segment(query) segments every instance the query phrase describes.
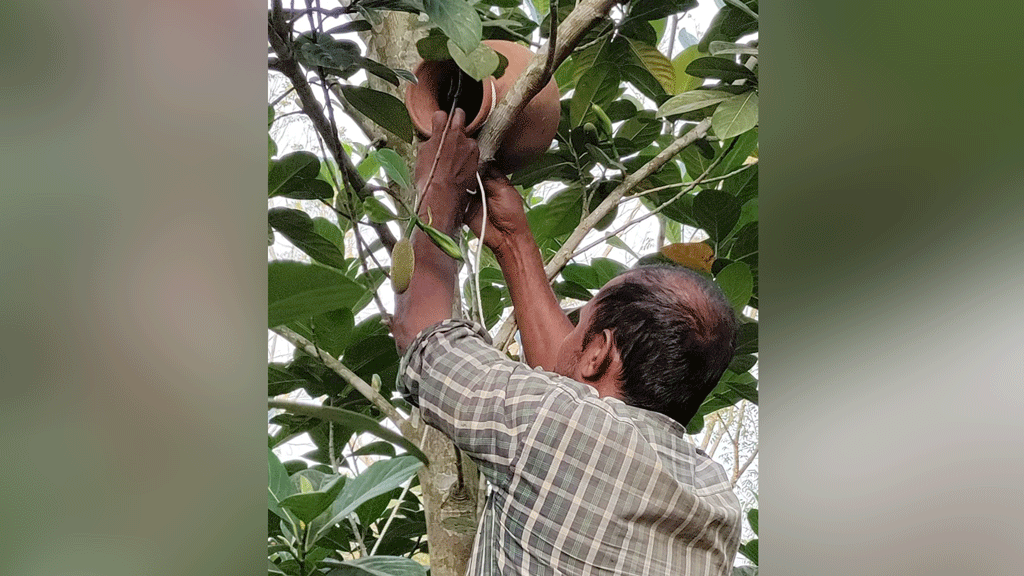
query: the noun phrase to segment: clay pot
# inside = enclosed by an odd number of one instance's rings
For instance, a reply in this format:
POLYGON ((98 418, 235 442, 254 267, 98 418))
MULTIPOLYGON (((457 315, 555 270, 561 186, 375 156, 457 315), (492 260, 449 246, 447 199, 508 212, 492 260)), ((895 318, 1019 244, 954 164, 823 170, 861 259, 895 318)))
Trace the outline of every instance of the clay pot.
MULTIPOLYGON (((476 81, 461 71, 453 60, 439 61, 423 61, 413 70, 419 82, 406 88, 406 105, 413 123, 422 138, 429 138, 432 134, 432 114, 438 110, 448 111, 452 105, 451 95, 461 73, 461 90, 456 104, 467 113, 467 134, 476 136, 496 105, 509 91, 517 78, 522 74, 533 55, 529 49, 513 42, 498 40, 484 40, 485 44, 508 59, 506 70, 500 78, 487 77, 481 82, 476 81)), ((495 154, 495 164, 507 174, 527 165, 547 150, 554 138, 559 122, 560 112, 559 93, 556 82, 552 79, 524 108, 515 119, 495 154)))

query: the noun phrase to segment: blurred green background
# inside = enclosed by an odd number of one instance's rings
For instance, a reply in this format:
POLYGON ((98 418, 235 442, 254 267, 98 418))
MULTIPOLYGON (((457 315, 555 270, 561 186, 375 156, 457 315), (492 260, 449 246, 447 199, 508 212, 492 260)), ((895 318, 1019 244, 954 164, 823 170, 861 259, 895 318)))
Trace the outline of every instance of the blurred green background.
MULTIPOLYGON (((40 3, 18 0, 0 5, 0 175, 0 435, 7 464, 0 480, 0 574, 251 574, 263 571, 265 456, 265 43, 263 8, 237 0, 213 3, 40 3)), ((761 503, 765 574, 1017 574, 1024 557, 1017 536, 1024 513, 1023 396, 1024 171, 1021 167, 1024 82, 1020 76, 1022 5, 830 2, 764 6, 761 30, 761 383, 761 503)))

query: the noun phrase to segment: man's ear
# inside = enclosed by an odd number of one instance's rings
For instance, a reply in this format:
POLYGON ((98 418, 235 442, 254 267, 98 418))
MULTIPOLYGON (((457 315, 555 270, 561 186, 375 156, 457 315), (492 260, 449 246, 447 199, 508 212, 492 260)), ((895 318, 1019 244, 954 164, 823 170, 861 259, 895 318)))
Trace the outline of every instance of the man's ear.
POLYGON ((580 363, 580 376, 589 381, 598 381, 610 376, 614 378, 617 374, 618 366, 620 364, 618 352, 615 346, 611 329, 605 329, 600 333, 593 336, 583 353, 580 363))

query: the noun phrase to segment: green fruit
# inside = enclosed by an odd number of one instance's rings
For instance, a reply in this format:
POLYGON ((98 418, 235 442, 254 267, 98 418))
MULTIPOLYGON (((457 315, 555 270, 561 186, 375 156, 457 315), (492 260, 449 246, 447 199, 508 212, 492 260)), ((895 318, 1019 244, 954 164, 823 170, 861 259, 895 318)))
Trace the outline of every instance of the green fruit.
POLYGON ((391 279, 392 285, 396 294, 404 293, 408 289, 415 267, 415 256, 412 245, 409 239, 403 238, 396 243, 392 252, 391 279))
POLYGON ((610 119, 601 107, 596 104, 592 104, 591 107, 599 121, 602 129, 604 131, 605 135, 611 137, 613 134, 613 127, 610 119))

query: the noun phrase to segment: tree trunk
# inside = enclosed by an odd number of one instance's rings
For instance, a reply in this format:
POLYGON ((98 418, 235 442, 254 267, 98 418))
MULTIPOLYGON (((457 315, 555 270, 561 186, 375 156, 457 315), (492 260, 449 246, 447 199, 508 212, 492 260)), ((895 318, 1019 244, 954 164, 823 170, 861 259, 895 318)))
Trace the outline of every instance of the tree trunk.
MULTIPOLYGON (((430 466, 420 469, 419 476, 427 525, 431 572, 432 576, 463 576, 466 572, 478 523, 479 500, 483 497, 479 489, 480 483, 477 468, 469 458, 459 453, 450 440, 439 431, 416 418, 417 425, 405 437, 418 441, 423 435, 423 427, 428 426, 422 447, 430 462, 430 466)), ((382 24, 363 36, 367 44, 370 57, 392 68, 401 68, 412 71, 419 60, 415 42, 426 35, 426 29, 413 15, 399 12, 389 12, 384 15, 382 24)), ((404 158, 412 174, 415 165, 416 147, 393 137, 371 122, 367 122, 374 140, 386 139, 389 146, 404 158)), ((370 83, 372 88, 390 93, 404 101, 405 82, 397 87, 371 76, 370 83)), ((405 200, 410 205, 414 205, 415 190, 407 190, 405 200)))

